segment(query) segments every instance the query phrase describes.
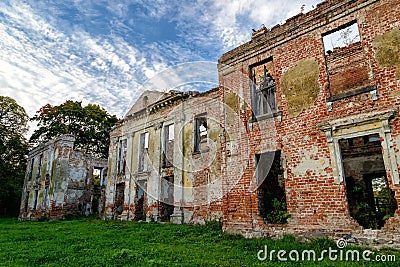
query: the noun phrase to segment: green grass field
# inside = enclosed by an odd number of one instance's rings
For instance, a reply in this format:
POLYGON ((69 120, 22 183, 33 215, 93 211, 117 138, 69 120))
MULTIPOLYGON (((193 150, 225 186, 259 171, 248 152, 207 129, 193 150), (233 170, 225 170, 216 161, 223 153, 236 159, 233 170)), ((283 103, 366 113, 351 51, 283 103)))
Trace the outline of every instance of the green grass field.
MULTIPOLYGON (((323 249, 337 248, 335 242, 325 239, 321 239, 306 243, 297 242, 293 237, 288 236, 280 240, 260 239, 245 239, 239 236, 223 234, 216 223, 202 226, 144 223, 114 221, 88 220, 37 222, 21 222, 11 219, 1 219, 0 224, 0 266, 36 266, 40 265, 51 266, 364 266, 399 266, 394 262, 387 262, 380 265, 375 262, 330 261, 327 255, 324 261, 290 261, 284 262, 278 261, 275 252, 273 261, 268 260, 259 261, 256 253, 267 245, 269 250, 284 250, 289 251, 295 249, 300 251, 313 249, 317 251, 317 259, 323 249)), ((381 250, 374 253, 384 255, 395 255, 400 262, 400 251, 390 250, 381 250)))

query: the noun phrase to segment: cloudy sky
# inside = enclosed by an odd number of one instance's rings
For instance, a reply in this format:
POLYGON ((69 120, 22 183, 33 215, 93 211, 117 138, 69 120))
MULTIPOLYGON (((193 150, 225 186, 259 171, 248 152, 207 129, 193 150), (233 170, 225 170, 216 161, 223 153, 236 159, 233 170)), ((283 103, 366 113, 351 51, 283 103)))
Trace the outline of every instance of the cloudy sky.
MULTIPOLYGON (((200 0, 196 1, 156 0, 0 0, 0 95, 12 96, 32 116, 42 106, 48 103, 58 105, 69 99, 98 104, 106 109, 109 113, 122 117, 128 109, 133 100, 139 96, 144 89, 143 85, 164 71, 189 62, 211 62, 213 67, 222 54, 237 46, 250 40, 252 28, 259 29, 263 23, 269 28, 301 12, 302 8, 306 12, 322 0, 200 0)), ((216 69, 209 67, 211 75, 208 82, 216 81, 216 69)), ((172 88, 153 88, 159 90, 164 90, 172 88)))

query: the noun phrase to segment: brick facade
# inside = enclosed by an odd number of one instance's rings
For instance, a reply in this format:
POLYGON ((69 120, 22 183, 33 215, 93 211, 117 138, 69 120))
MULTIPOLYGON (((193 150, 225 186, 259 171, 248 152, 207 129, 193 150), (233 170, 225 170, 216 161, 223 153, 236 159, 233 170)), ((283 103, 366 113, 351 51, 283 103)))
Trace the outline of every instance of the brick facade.
MULTIPOLYGON (((400 16, 400 6, 398 1, 332 1, 320 3, 315 10, 288 19, 285 24, 276 26, 269 30, 264 28, 254 33, 252 40, 223 55, 219 60, 220 100, 228 106, 226 99, 234 95, 242 102, 240 110, 232 120, 223 119, 226 132, 235 137, 222 145, 222 169, 224 189, 233 180, 240 180, 231 190, 225 192, 223 201, 224 229, 230 232, 238 232, 249 235, 278 235, 284 232, 297 234, 316 233, 336 234, 341 233, 351 233, 362 236, 363 232, 359 223, 350 216, 345 174, 346 168, 341 160, 340 140, 347 140, 375 134, 380 138, 384 170, 388 185, 398 205, 400 201, 400 192, 398 172, 400 162, 399 145, 400 147, 398 109, 400 84, 396 60, 389 61, 384 53, 398 54, 400 44, 389 36, 399 36, 400 16), (287 211, 290 215, 287 224, 275 225, 265 222, 259 214, 257 190, 252 187, 256 174, 256 155, 269 151, 280 151, 285 186, 287 211), (252 116, 252 82, 260 77, 253 77, 256 67, 268 64, 273 65, 273 78, 276 84, 275 94, 277 109, 265 116, 252 116), (352 23, 357 23, 361 41, 325 53, 323 36, 352 23), (228 152, 229 142, 236 142, 238 147, 247 149, 246 158, 242 155, 232 156, 228 152), (244 171, 237 177, 237 165, 244 165, 244 171)), ((381 230, 376 230, 377 235, 400 241, 397 228, 400 214, 397 209, 394 216, 387 220, 381 230)))

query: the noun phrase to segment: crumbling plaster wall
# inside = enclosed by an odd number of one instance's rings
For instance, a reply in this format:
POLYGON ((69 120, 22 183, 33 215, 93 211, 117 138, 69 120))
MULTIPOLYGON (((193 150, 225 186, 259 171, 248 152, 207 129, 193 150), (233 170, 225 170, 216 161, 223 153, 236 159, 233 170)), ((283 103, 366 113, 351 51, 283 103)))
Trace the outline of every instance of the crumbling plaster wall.
POLYGON ((69 215, 80 215, 84 214, 83 207, 90 203, 91 199, 91 184, 86 181, 91 178, 93 167, 105 168, 107 166, 104 160, 92 158, 79 151, 73 149, 75 138, 70 135, 64 135, 39 146, 33 149, 28 156, 28 163, 22 197, 20 215, 20 219, 38 219, 44 217, 54 219, 61 219, 69 215), (39 175, 40 158, 42 162, 39 175), (31 168, 32 158, 34 163, 31 168), (35 200, 36 192, 37 190, 37 197, 35 200), (27 200, 28 191, 29 195, 27 200))
POLYGON ((125 183, 124 211, 120 216, 123 219, 136 220, 135 215, 138 207, 136 199, 137 186, 145 184, 145 210, 146 220, 159 220, 162 204, 158 201, 163 199, 161 188, 161 179, 173 176, 173 202, 174 210, 170 220, 176 223, 189 222, 203 223, 208 220, 215 220, 220 219, 222 215, 219 200, 209 196, 221 194, 222 189, 218 183, 204 191, 199 192, 195 189, 207 180, 213 182, 218 180, 220 167, 217 153, 219 153, 219 132, 221 128, 219 124, 218 90, 214 90, 203 94, 191 93, 180 95, 173 94, 169 97, 165 97, 136 114, 129 116, 117 127, 111 133, 111 138, 109 162, 109 180, 107 186, 106 214, 110 218, 115 217, 115 188, 118 183, 125 183), (197 154, 193 151, 193 136, 195 116, 205 113, 210 117, 209 125, 210 151, 205 153, 197 154), (173 166, 164 168, 162 164, 162 149, 165 138, 164 127, 174 123, 174 147, 173 166), (149 146, 147 153, 148 169, 143 172, 139 172, 140 137, 144 132, 149 132, 149 146), (127 140, 127 170, 123 175, 117 173, 118 149, 119 140, 127 140))

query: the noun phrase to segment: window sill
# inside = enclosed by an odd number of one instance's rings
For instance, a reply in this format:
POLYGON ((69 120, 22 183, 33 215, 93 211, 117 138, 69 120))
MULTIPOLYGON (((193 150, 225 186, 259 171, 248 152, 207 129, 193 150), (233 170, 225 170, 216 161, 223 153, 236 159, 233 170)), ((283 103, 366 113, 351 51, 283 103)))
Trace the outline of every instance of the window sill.
POLYGON ((253 117, 250 121, 249 119, 249 123, 254 123, 259 121, 266 120, 272 118, 276 118, 280 121, 282 121, 282 111, 281 111, 278 110, 271 113, 261 115, 253 117))
POLYGON ((327 102, 332 102, 346 98, 354 96, 368 92, 371 92, 377 90, 377 86, 375 85, 371 85, 373 86, 369 86, 355 89, 342 93, 332 96, 326 99, 327 102))

